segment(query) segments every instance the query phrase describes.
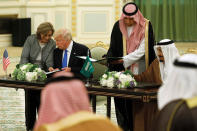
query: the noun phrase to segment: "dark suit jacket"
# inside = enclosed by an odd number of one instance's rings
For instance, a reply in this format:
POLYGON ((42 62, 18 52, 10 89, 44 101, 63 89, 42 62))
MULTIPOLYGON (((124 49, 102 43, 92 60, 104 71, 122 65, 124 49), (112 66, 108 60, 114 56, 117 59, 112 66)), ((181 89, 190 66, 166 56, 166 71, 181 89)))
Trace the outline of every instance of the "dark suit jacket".
MULTIPOLYGON (((122 57, 123 55, 123 43, 122 32, 120 31, 119 22, 118 20, 114 25, 113 29, 112 30, 111 36, 110 47, 107 54, 107 57, 122 57)), ((148 37, 148 50, 147 54, 148 56, 149 66, 156 57, 155 55, 154 48, 153 48, 155 44, 154 35, 153 29, 151 24, 149 20, 148 37)), ((120 71, 125 70, 124 66, 122 65, 124 64, 109 64, 109 67, 108 67, 110 71, 120 71)), ((146 42, 145 43, 146 45, 146 42)))
MULTIPOLYGON (((77 43, 73 41, 73 45, 72 50, 70 55, 69 64, 68 62, 68 67, 71 67, 71 72, 72 72, 79 75, 80 73, 81 68, 82 68, 85 61, 85 60, 75 57, 76 56, 87 56, 87 51, 89 50, 88 47, 87 47, 84 45, 77 43)), ((62 58, 63 50, 61 50, 57 48, 54 51, 54 69, 57 68, 61 69, 62 67, 62 58)), ((89 51, 90 56, 91 58, 91 55, 89 51)))

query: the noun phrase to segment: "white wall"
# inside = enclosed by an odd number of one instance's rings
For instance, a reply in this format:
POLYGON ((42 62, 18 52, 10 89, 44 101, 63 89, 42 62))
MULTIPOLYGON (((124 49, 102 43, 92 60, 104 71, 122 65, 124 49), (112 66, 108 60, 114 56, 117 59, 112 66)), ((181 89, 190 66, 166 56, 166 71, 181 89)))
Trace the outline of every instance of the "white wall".
POLYGON ((19 18, 31 17, 32 29, 32 33, 35 33, 37 26, 41 23, 45 21, 49 21, 54 25, 55 29, 57 29, 65 27, 70 29, 73 35, 73 39, 84 44, 88 44, 95 43, 98 41, 102 41, 108 44, 110 40, 110 36, 113 25, 120 15, 122 6, 122 3, 127 1, 115 0, 0 0, 0 15, 10 15, 17 14, 19 18))

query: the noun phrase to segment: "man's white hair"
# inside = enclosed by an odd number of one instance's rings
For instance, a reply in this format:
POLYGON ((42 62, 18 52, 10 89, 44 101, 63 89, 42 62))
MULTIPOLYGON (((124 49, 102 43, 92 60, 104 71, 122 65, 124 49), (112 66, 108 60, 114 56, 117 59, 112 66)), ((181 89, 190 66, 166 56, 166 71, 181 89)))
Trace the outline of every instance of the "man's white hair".
POLYGON ((54 38, 61 36, 65 39, 72 40, 72 35, 70 31, 71 30, 69 30, 65 28, 57 30, 54 34, 54 38))

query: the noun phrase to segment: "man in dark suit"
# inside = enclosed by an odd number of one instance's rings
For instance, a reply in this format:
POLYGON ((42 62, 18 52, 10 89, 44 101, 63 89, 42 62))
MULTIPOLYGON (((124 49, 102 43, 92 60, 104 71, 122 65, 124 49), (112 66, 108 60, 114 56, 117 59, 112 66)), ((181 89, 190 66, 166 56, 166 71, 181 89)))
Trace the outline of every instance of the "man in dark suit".
MULTIPOLYGON (((89 48, 84 45, 77 43, 72 40, 72 36, 70 31, 67 29, 61 29, 57 31, 56 31, 54 35, 54 39, 56 40, 56 44, 58 48, 57 47, 54 51, 54 67, 49 70, 52 71, 55 69, 62 69, 68 72, 72 72, 80 77, 82 77, 82 75, 80 73, 81 68, 82 68, 85 61, 86 60, 81 59, 75 56, 87 56, 88 54, 89 48)), ((89 53, 90 55, 90 52, 89 53)))

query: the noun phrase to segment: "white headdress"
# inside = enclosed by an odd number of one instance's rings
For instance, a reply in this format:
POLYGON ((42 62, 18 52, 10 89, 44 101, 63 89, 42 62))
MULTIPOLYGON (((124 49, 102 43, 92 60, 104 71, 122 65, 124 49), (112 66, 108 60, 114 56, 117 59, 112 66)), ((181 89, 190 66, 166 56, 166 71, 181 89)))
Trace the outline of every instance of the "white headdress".
POLYGON ((195 96, 197 96, 197 55, 195 54, 186 54, 176 59, 171 69, 165 82, 160 88, 158 92, 158 106, 160 110, 167 104, 172 101, 178 99, 183 98, 183 99, 187 98, 191 98, 195 96))
POLYGON ((167 77, 168 72, 170 68, 171 67, 174 60, 176 58, 180 56, 178 50, 175 45, 173 41, 168 39, 164 39, 162 40, 155 46, 154 47, 157 58, 159 59, 158 56, 156 48, 159 47, 161 47, 162 52, 164 56, 165 65, 163 62, 161 62, 159 63, 160 67, 160 72, 163 83, 165 82, 165 80, 167 77))

